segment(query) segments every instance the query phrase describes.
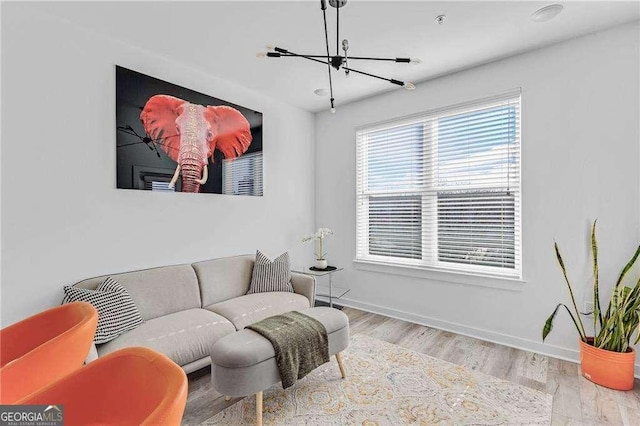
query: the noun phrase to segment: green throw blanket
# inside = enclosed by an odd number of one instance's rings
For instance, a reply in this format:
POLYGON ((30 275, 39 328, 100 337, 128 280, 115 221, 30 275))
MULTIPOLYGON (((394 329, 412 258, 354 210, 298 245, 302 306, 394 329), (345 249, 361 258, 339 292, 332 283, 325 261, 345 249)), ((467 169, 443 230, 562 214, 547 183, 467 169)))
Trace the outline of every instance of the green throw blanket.
POLYGON ((274 348, 283 388, 287 388, 295 384, 296 380, 302 378, 319 366, 329 361, 328 338, 327 332, 323 324, 315 319, 296 311, 270 317, 246 327, 260 334, 270 341, 274 348))

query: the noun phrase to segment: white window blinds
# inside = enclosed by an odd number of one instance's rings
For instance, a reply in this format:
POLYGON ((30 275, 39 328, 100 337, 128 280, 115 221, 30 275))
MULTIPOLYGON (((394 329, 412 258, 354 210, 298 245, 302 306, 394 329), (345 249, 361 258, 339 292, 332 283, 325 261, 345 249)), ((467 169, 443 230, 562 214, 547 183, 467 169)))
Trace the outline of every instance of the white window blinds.
POLYGON ((520 185, 520 90, 500 96, 438 110, 361 129, 357 133, 357 260, 371 261, 514 277, 519 278, 521 274, 520 185))
POLYGON ((227 160, 223 160, 223 193, 225 194, 263 196, 263 161, 262 152, 245 154, 238 158, 227 160))

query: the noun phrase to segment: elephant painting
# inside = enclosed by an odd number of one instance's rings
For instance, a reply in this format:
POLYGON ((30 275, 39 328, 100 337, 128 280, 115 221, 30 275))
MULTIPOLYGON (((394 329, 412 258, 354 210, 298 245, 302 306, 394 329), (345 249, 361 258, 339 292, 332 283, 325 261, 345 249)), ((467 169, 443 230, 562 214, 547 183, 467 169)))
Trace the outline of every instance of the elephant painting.
POLYGON ((171 96, 161 94, 150 97, 144 106, 140 115, 140 119, 146 133, 159 144, 168 157, 177 163, 174 174, 168 187, 172 188, 182 176, 182 192, 200 192, 200 186, 206 184, 208 177, 208 163, 215 150, 221 151, 225 159, 234 159, 245 153, 251 144, 252 136, 249 121, 236 109, 229 106, 204 106, 171 96))
POLYGON ((129 69, 115 66, 116 94, 116 187, 122 189, 152 191, 168 193, 178 192, 252 196, 263 196, 263 114, 251 108, 236 104, 129 69))

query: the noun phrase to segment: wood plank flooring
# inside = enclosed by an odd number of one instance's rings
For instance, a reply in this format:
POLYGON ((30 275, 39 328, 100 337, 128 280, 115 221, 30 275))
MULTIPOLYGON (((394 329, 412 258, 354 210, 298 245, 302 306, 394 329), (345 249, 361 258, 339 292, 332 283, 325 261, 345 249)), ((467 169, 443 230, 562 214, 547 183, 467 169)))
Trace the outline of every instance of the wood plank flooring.
MULTIPOLYGON (((476 339, 346 307, 343 311, 349 316, 351 334, 361 333, 447 361, 553 395, 552 425, 640 425, 640 383, 637 379, 635 390, 628 392, 619 392, 597 386, 580 376, 577 364, 476 339)), ((226 402, 223 396, 215 391, 210 382, 210 370, 207 368, 189 375, 189 392, 183 425, 197 425, 239 400, 239 397, 226 402)))

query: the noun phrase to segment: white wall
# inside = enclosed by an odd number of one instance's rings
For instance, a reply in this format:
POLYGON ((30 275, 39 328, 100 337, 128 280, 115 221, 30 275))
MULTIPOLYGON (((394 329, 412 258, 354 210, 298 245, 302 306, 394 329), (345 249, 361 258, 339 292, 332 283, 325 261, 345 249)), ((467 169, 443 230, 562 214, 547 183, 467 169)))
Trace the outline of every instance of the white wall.
MULTIPOLYGON (((62 297, 62 286, 95 275, 252 252, 258 248, 273 256, 289 249, 294 260, 308 258, 310 248, 300 244, 300 237, 310 232, 313 226, 313 152, 314 120, 313 115, 170 60, 74 26, 39 11, 36 5, 4 3, 2 7, 2 248, 1 317, 3 326, 58 303, 62 297), (168 194, 116 189, 115 140, 115 68, 116 64, 204 93, 263 112, 265 197, 181 194, 168 194)), ((153 24, 149 21, 149 37, 153 35, 153 24)))
POLYGON ((639 26, 635 23, 580 38, 419 84, 414 92, 399 90, 339 107, 335 115, 324 112, 316 115, 316 226, 328 226, 336 233, 328 243, 329 263, 344 266, 345 271, 335 276, 334 284, 352 288, 344 302, 351 305, 518 347, 572 359, 577 359, 577 336, 568 317, 562 311, 546 344, 541 344, 542 324, 558 302, 569 302, 567 292, 554 256, 553 241, 558 240, 579 295, 579 304, 590 298, 590 261, 588 245, 589 224, 596 217, 599 221, 601 276, 606 296, 620 269, 632 254, 640 241, 640 179, 638 161, 640 153, 639 106, 640 87, 639 26), (441 278, 411 277, 358 269, 354 266, 355 244, 355 128, 366 124, 502 93, 517 86, 522 88, 522 179, 523 269, 525 282, 508 290, 448 282, 441 278))

